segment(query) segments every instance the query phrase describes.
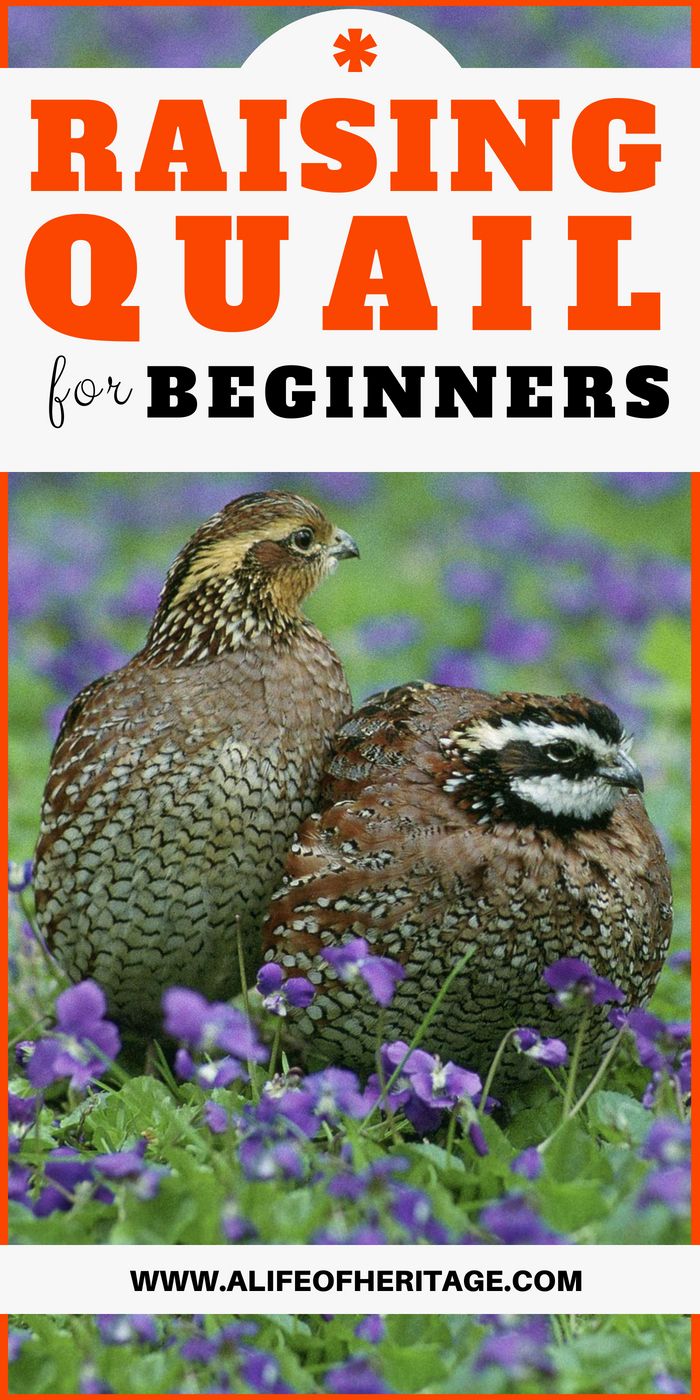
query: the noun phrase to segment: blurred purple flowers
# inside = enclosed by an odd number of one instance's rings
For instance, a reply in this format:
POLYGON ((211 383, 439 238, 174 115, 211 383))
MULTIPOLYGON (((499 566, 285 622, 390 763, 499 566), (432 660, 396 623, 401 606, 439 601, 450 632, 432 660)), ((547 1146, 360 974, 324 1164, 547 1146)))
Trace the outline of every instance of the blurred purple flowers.
POLYGON ((107 1065, 116 1058, 120 1048, 120 1038, 116 1026, 106 1019, 106 1000, 102 989, 93 981, 87 980, 61 993, 56 1000, 57 1025, 49 1037, 37 1041, 27 1065, 27 1076, 33 1087, 42 1088, 65 1078, 69 1078, 71 1090, 83 1092, 91 1082, 101 1077, 107 1065))
POLYGON ((511 1171, 529 1180, 535 1180, 541 1175, 543 1168, 543 1159, 536 1147, 530 1147, 525 1149, 513 1159, 510 1165, 511 1171))
POLYGON ((344 1395, 355 1394, 377 1394, 390 1393, 388 1388, 367 1359, 357 1357, 329 1370, 324 1377, 324 1386, 327 1392, 344 1395))
POLYGON ((487 1207, 481 1212, 480 1223, 501 1244, 557 1244, 563 1242, 562 1237, 551 1230, 542 1222, 523 1195, 511 1195, 487 1207))
POLYGON ((361 938, 357 938, 336 949, 326 948, 323 952, 324 958, 336 971, 341 981, 351 983, 360 978, 365 982, 375 1000, 382 1006, 388 1006, 392 1000, 397 983, 405 977, 404 969, 399 963, 385 957, 373 955, 367 942, 361 938))
POLYGON ((241 1059, 263 1060, 267 1058, 267 1051, 257 1040, 248 1019, 242 1014, 226 1003, 211 1003, 198 993, 188 988, 171 987, 165 992, 163 998, 165 1032, 173 1038, 185 1042, 195 1051, 223 1050, 241 1059))
POLYGON ((486 629, 483 643, 486 651, 500 661, 513 665, 538 663, 543 661, 549 654, 554 642, 555 633, 552 625, 544 620, 509 617, 500 613, 492 618, 486 629))
POLYGON ((139 1342, 156 1343, 158 1339, 158 1332, 155 1318, 150 1315, 96 1315, 96 1324, 101 1340, 108 1345, 127 1345, 139 1342))
POLYGON ((375 1344, 383 1340, 386 1332, 386 1326, 383 1318, 379 1315, 375 1315, 369 1314, 360 1320, 355 1329, 355 1335, 360 1339, 375 1344))
POLYGON ((561 1008, 568 1007, 575 1003, 584 1004, 599 1005, 610 1002, 624 1002, 624 993, 608 979, 595 974, 587 963, 578 958, 562 958, 546 969, 543 975, 546 983, 553 991, 549 999, 552 1004, 561 1008))
POLYGON ((383 653, 402 649, 414 644, 420 636, 422 628, 418 620, 410 615, 401 614, 370 619, 363 623, 359 630, 360 640, 365 649, 371 653, 383 653))
POLYGON ((279 1393, 292 1393, 292 1387, 286 1384, 282 1378, 278 1361, 272 1354, 247 1347, 242 1347, 241 1351, 244 1357, 241 1366, 241 1374, 246 1383, 255 1391, 272 1394, 279 1393))
POLYGON ((639 1194, 637 1204, 642 1208, 658 1204, 664 1205, 674 1213, 684 1215, 690 1208, 690 1123, 667 1117, 654 1120, 642 1149, 642 1155, 652 1161, 653 1167, 646 1179, 639 1194))
POLYGON ((671 1083, 681 1101, 689 1097, 691 1086, 691 1052, 689 1047, 690 1027, 688 1022, 667 1022, 643 1008, 635 1008, 628 1012, 615 1008, 609 1014, 610 1022, 618 1029, 626 1029, 633 1035, 639 1060, 644 1067, 653 1070, 652 1078, 647 1085, 643 1099, 644 1106, 650 1108, 655 1105, 666 1083, 671 1083))
POLYGON ((31 884, 33 871, 33 860, 28 860, 22 863, 11 861, 8 862, 8 888, 11 893, 21 893, 31 884))
POLYGON ((493 1333, 483 1341, 477 1353, 474 1363, 475 1371, 482 1371, 491 1366, 498 1366, 504 1370, 516 1381, 526 1378, 533 1370, 545 1376, 554 1374, 554 1366, 547 1349, 552 1340, 550 1320, 545 1317, 533 1317, 524 1319, 515 1327, 506 1317, 480 1318, 480 1321, 495 1321, 493 1333))
POLYGON ((364 1117, 367 1111, 367 1100, 361 1092, 357 1077, 352 1071, 329 1067, 321 1071, 306 1076, 300 1087, 289 1090, 276 1100, 275 1109, 291 1122, 307 1137, 312 1138, 324 1124, 337 1125, 344 1115, 356 1119, 364 1117))

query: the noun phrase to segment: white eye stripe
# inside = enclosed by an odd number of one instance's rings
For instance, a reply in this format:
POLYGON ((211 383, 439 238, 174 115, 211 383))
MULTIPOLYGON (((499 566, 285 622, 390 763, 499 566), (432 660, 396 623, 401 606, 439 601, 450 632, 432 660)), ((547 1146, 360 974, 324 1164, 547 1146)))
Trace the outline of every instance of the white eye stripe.
POLYGON ((617 755, 621 748, 626 751, 630 741, 614 742, 606 741, 595 731, 583 723, 574 725, 555 722, 547 724, 529 720, 518 722, 507 720, 497 725, 485 720, 477 723, 465 734, 450 736, 450 740, 458 747, 476 752, 484 749, 498 751, 511 742, 525 742, 544 748, 554 742, 562 740, 579 745, 600 759, 610 759, 617 755))
POLYGON ((510 788, 518 796, 543 811, 555 816, 565 816, 580 820, 588 820, 612 811, 621 796, 621 790, 608 784, 602 778, 592 777, 579 781, 567 779, 557 774, 513 779, 510 788))

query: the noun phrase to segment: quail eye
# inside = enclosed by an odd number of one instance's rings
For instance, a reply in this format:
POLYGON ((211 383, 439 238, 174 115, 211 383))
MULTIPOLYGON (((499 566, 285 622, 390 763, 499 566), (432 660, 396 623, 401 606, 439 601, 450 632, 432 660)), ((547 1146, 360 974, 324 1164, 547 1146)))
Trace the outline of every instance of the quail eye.
POLYGON ((576 752, 576 747, 572 742, 564 740, 558 740, 549 745, 546 750, 546 756, 556 761, 564 761, 573 758, 576 752))
POLYGON ((304 551, 309 549, 314 539, 313 531, 307 526, 296 531, 292 536, 292 542, 296 548, 304 551))

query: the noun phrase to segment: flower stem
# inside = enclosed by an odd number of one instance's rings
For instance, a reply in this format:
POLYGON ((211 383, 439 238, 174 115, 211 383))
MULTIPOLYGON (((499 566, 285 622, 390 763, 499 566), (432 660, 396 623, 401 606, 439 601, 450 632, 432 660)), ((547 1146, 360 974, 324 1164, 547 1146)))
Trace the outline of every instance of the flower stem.
POLYGON ((573 1119, 580 1111, 602 1081, 619 1047, 624 1031, 624 1027, 618 1034, 610 1047, 592 1079, 575 1104, 571 1107, 566 1119, 564 1117, 547 1139, 538 1146, 538 1152, 543 1153, 557 1134, 565 1121, 573 1119))
POLYGON ((279 1019, 275 1029, 272 1045, 269 1064, 267 1072, 271 1080, 274 1077, 277 1057, 279 1050, 281 1035, 281 1023, 279 1019))
POLYGON ((492 1085, 507 1045, 514 1033, 514 1029, 510 1028, 503 1037, 495 1053, 485 1080, 479 1105, 479 1111, 483 1112, 492 1085))
MULTIPOLYGON (((240 919, 237 915, 235 919, 236 931, 236 940, 242 996, 246 1016, 250 1021, 250 1006, 248 994, 247 978, 240 925, 240 919)), ((259 1097, 257 1078, 257 1066, 248 1058, 247 1065, 254 1101, 258 1103, 259 1097)))
POLYGON ((582 1017, 577 1033, 572 1054, 570 1070, 566 1085, 562 1110, 562 1121, 566 1121, 571 1113, 571 1108, 574 1097, 579 1066, 586 1032, 590 1019, 590 1008, 587 1007, 582 1017))
POLYGON ((440 1006, 455 979, 459 975, 476 951, 476 947, 472 946, 457 962, 440 989, 422 1020, 402 1059, 383 1088, 379 1098, 363 1121, 362 1126, 366 1126, 382 1103, 386 1095, 391 1089, 401 1073, 411 1053, 417 1048, 429 1026, 432 1022, 440 1006))
POLYGON ((454 1147, 458 1117, 458 1106, 456 1105, 451 1111, 448 1129, 445 1149, 448 1160, 451 1159, 454 1147))

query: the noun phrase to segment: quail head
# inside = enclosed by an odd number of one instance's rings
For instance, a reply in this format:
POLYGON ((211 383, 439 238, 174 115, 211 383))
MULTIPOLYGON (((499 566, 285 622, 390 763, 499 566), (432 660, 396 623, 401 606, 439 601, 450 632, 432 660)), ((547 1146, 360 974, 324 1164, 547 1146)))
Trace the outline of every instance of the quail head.
MULTIPOLYGON (((268 958, 310 978, 318 988, 313 1005, 295 1014, 310 1058, 371 1070, 376 1055, 378 1010, 361 979, 343 980, 324 957, 326 951, 362 937, 374 953, 399 961, 405 973, 384 1016, 383 1038, 410 1041, 451 970, 468 950, 473 950, 430 1025, 425 1048, 484 1074, 503 1035, 524 1024, 548 1035, 571 1035, 577 1014, 553 1008, 542 972, 563 957, 578 958, 620 987, 633 1004, 644 1003, 656 985, 671 932, 671 890, 666 860, 641 798, 642 780, 616 715, 606 706, 578 695, 490 694, 475 690, 415 684, 373 696, 341 729, 325 774, 320 812, 308 818, 287 860, 285 883, 275 897, 262 935, 268 958)), ((583 1063, 595 1063, 612 1033, 604 1007, 595 1007, 583 1063)), ((501 1081, 527 1074, 530 1064, 511 1050, 504 1060, 501 1081)))
POLYGON ((143 649, 124 667, 91 683, 68 708, 55 746, 44 797, 35 874, 38 921, 52 951, 72 980, 92 977, 105 989, 111 1013, 126 1031, 147 1036, 161 1029, 161 993, 171 984, 187 985, 210 998, 226 998, 240 990, 237 932, 239 926, 248 976, 260 961, 259 929, 295 832, 314 806, 331 738, 352 707, 341 662, 316 628, 300 613, 303 600, 344 558, 359 555, 354 541, 309 501, 279 490, 235 499, 200 527, 180 552, 169 572, 143 649))

